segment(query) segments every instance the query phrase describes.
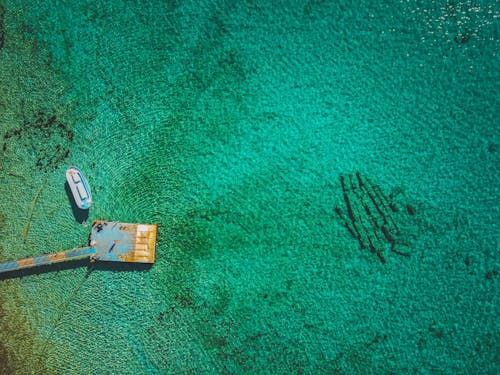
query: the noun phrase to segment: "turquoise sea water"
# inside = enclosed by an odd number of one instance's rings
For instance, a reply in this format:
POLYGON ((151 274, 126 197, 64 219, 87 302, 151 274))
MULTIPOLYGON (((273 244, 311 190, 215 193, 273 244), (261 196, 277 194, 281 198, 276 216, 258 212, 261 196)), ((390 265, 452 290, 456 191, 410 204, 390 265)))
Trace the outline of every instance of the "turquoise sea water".
POLYGON ((98 265, 89 272, 86 262, 0 278, 0 374, 243 374, 494 374, 500 371, 499 295, 500 5, 498 1, 252 1, 0 1, 0 262, 86 245, 90 229, 77 223, 64 190, 65 168, 76 163, 88 177, 95 201, 87 222, 97 219, 159 224, 157 262, 151 269, 98 265))

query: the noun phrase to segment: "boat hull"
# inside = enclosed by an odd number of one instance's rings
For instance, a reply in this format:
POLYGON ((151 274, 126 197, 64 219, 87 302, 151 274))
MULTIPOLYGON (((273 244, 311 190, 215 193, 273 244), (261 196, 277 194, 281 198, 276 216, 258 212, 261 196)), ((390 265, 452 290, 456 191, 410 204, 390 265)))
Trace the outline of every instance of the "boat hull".
POLYGON ((72 166, 66 170, 66 178, 76 204, 80 209, 89 209, 92 203, 92 197, 90 187, 85 177, 81 171, 75 166, 72 166))

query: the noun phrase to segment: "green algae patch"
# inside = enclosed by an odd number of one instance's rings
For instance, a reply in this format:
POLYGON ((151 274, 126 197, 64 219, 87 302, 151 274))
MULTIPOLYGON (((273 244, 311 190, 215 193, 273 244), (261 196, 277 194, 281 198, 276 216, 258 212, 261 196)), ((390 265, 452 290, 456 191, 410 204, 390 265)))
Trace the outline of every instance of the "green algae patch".
POLYGON ((30 154, 37 155, 36 167, 45 172, 49 172, 57 169, 62 162, 68 157, 70 151, 69 148, 73 139, 73 131, 69 129, 66 125, 58 120, 57 115, 51 113, 44 110, 40 110, 35 114, 23 114, 24 119, 22 124, 19 128, 13 129, 5 133, 3 137, 2 151, 6 154, 14 147, 9 143, 14 142, 25 147, 30 154), (47 147, 47 143, 54 143, 57 145, 52 149, 47 147))
POLYGON ((2 2, 0 2, 0 50, 4 48, 6 35, 5 34, 5 17, 6 9, 5 5, 2 0, 2 2))
POLYGON ((19 293, 18 287, 14 281, 1 280, 0 293, 0 374, 53 374, 55 372, 45 366, 44 358, 39 358, 40 350, 40 342, 37 337, 37 333, 33 328, 26 314, 26 308, 27 302, 15 296, 19 293), (25 307, 23 310, 21 306, 25 307))
MULTIPOLYGON (((1 342, 0 343, 0 374, 5 375, 9 375, 14 373, 13 367, 15 367, 15 365, 10 357, 10 355, 9 351, 5 345, 3 341, 1 342)), ((4 314, 1 307, 2 303, 1 298, 0 301, 0 316, 4 316, 4 314)))

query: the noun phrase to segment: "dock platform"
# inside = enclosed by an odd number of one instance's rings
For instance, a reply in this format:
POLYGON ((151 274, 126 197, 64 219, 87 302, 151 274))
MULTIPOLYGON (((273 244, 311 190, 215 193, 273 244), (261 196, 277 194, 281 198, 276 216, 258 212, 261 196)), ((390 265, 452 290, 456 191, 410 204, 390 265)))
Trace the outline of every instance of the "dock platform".
POLYGON ((93 221, 88 247, 76 248, 70 250, 11 261, 0 263, 0 273, 14 271, 44 265, 48 265, 71 260, 75 260, 88 258, 92 261, 111 261, 120 262, 155 263, 157 224, 144 224, 113 222, 101 220, 93 221))
POLYGON ((155 263, 155 253, 157 229, 157 224, 139 224, 115 222, 99 221, 94 221, 90 239, 90 244, 95 250, 95 254, 91 257, 96 260, 105 261, 135 262, 146 263, 155 263))

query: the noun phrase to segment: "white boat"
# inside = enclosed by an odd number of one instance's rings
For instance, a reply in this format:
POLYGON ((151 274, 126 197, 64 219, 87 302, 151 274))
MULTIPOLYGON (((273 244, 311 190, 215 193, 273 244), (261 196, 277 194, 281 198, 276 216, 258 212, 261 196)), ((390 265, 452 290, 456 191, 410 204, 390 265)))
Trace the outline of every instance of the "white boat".
POLYGON ((85 177, 81 171, 75 166, 72 166, 66 170, 66 178, 69 186, 73 195, 76 205, 81 209, 89 209, 92 203, 92 199, 90 187, 85 177))

